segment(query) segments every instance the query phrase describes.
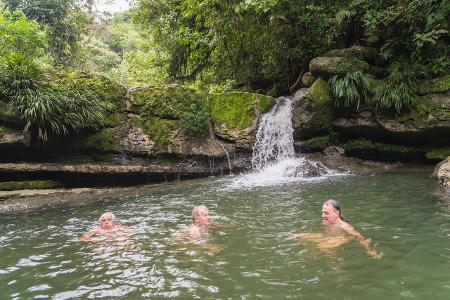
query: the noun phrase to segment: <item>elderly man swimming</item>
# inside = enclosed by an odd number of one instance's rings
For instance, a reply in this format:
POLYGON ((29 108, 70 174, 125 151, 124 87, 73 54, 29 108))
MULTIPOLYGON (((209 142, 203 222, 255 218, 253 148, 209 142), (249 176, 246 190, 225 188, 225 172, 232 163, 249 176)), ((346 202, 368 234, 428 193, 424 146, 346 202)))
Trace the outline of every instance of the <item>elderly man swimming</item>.
POLYGON ((128 239, 132 234, 132 230, 128 226, 124 225, 120 225, 116 223, 116 218, 114 214, 110 212, 106 212, 100 216, 99 221, 100 227, 93 228, 86 233, 81 236, 79 240, 87 242, 88 241, 109 241, 113 240, 115 241, 128 239))
POLYGON ((375 258, 381 258, 383 254, 382 252, 377 252, 371 245, 371 238, 366 238, 351 225, 343 219, 340 205, 338 201, 332 199, 328 199, 323 203, 322 210, 322 224, 324 227, 324 233, 303 233, 295 236, 300 242, 313 241, 321 251, 328 253, 333 250, 333 249, 350 241, 354 238, 366 249, 367 254, 375 258))
POLYGON ((212 221, 209 210, 206 206, 202 205, 199 206, 195 206, 192 211, 192 224, 182 230, 183 234, 192 239, 198 239, 207 234, 208 230, 212 226, 212 221))

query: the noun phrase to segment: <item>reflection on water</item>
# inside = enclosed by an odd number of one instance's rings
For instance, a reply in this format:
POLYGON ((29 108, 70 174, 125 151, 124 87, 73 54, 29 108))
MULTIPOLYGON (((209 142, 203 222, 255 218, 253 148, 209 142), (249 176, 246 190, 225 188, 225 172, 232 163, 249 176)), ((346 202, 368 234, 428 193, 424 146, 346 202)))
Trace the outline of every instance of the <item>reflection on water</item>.
POLYGON ((336 177, 313 182, 293 182, 282 185, 237 189, 230 186, 236 178, 199 180, 167 185, 121 199, 115 199, 91 206, 44 212, 22 216, 1 217, 0 222, 0 299, 50 298, 54 299, 116 297, 132 299, 146 297, 154 299, 171 298, 225 298, 229 299, 280 298, 321 299, 390 299, 413 298, 447 299, 450 292, 450 203, 441 199, 437 185, 429 178, 429 173, 402 173, 371 176, 336 177), (345 216, 359 231, 379 243, 378 249, 384 252, 383 258, 376 260, 368 257, 363 247, 354 241, 347 241, 333 248, 331 254, 321 252, 316 244, 304 243, 288 237, 293 234, 321 233, 321 207, 323 200, 332 197, 341 201, 345 216), (120 223, 130 225, 136 234, 130 240, 93 243, 80 243, 77 238, 90 228, 97 226, 98 218, 104 211, 114 211, 120 223), (208 205, 215 222, 234 225, 214 227, 206 241, 199 244, 185 243, 173 238, 173 234, 191 222, 191 207, 200 204, 208 205), (211 255, 209 247, 219 247, 220 251, 211 255))

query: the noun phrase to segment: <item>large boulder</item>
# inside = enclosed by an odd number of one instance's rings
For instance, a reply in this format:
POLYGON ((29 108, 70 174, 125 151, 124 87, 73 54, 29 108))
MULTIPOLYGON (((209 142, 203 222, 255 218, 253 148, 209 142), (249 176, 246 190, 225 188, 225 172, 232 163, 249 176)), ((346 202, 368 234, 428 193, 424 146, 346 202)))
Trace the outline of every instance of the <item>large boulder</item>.
POLYGON ((438 180, 440 184, 446 191, 450 191, 450 155, 449 157, 437 165, 432 176, 438 180))
POLYGON ((378 58, 378 53, 377 49, 363 46, 353 46, 349 48, 339 49, 334 49, 327 52, 324 56, 329 57, 339 57, 356 58, 367 62, 372 64, 375 63, 378 58))
POLYGON ((316 57, 311 60, 309 66, 309 71, 315 76, 320 76, 326 78, 328 78, 334 75, 344 74, 350 72, 361 71, 364 73, 374 73, 371 66, 366 62, 362 60, 356 58, 350 57, 316 57))
POLYGON ((293 116, 294 139, 300 139, 302 140, 328 132, 332 125, 333 119, 334 102, 330 85, 324 80, 319 77, 309 89, 301 89, 294 95, 293 116))
POLYGON ((253 146, 258 118, 261 114, 267 112, 275 103, 275 98, 259 94, 239 91, 234 91, 225 93, 211 95, 208 100, 210 108, 212 122, 213 122, 215 134, 222 139, 233 143, 237 148, 251 150, 253 146))

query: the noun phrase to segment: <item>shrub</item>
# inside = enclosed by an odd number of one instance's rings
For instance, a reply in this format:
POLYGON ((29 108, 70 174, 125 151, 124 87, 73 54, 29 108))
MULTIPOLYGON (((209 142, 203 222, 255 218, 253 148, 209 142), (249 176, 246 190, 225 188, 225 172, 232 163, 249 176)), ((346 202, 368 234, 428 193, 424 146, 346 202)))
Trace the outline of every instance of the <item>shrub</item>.
POLYGON ((368 98, 370 93, 370 87, 369 80, 371 76, 360 71, 348 73, 344 75, 336 75, 330 78, 329 82, 332 88, 333 93, 336 98, 335 102, 336 106, 340 106, 349 107, 356 105, 356 109, 359 109, 360 101, 368 98))
POLYGON ((25 122, 25 126, 24 131, 30 131, 36 133, 39 139, 47 141, 49 134, 66 135, 72 132, 76 132, 83 128, 97 126, 102 119, 103 106, 97 100, 93 94, 87 91, 76 89, 69 89, 52 81, 49 75, 30 59, 25 58, 20 55, 15 55, 0 64, 0 88, 2 95, 7 101, 9 110, 18 118, 25 122))
POLYGON ((193 102, 190 106, 186 112, 182 114, 181 120, 184 128, 187 134, 193 136, 200 136, 206 134, 208 131, 208 126, 209 114, 207 109, 205 105, 203 105, 199 102, 193 102))

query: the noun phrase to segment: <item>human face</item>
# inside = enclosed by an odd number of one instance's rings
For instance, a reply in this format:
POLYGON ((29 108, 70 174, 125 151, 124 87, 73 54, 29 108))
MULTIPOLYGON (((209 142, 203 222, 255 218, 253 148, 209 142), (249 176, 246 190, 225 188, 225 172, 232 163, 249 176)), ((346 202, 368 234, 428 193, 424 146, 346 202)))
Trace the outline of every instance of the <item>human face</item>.
POLYGON ((112 217, 105 217, 100 220, 100 227, 103 229, 110 229, 115 226, 115 222, 112 217))
POLYGON ((339 211, 336 210, 332 205, 328 204, 324 204, 322 208, 322 224, 325 225, 325 226, 334 224, 338 222, 340 218, 339 215, 339 211))
POLYGON ((198 226, 207 227, 211 225, 212 221, 209 212, 210 211, 206 208, 202 209, 200 209, 198 214, 195 219, 195 224, 198 226))

